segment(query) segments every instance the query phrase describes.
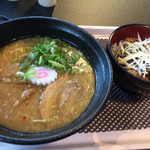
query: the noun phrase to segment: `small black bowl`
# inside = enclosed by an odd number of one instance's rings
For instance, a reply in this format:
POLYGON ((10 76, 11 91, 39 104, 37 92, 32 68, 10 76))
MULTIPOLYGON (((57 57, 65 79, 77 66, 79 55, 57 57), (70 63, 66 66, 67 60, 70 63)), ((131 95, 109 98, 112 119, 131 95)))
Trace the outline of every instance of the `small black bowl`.
POLYGON ((139 93, 144 91, 149 92, 150 92, 150 81, 145 80, 141 78, 139 78, 130 73, 121 66, 117 61, 112 52, 111 47, 114 43, 119 43, 119 41, 124 40, 124 39, 129 37, 130 38, 137 38, 137 33, 139 33, 142 40, 143 40, 146 38, 150 37, 150 25, 138 24, 129 24, 122 26, 113 31, 110 36, 108 41, 107 48, 107 52, 109 56, 112 63, 113 68, 114 72, 114 79, 117 84, 121 87, 129 91, 139 93))
POLYGON ((97 40, 88 33, 82 29, 68 22, 59 19, 46 17, 26 17, 22 18, 18 18, 11 20, 5 22, 0 24, 0 46, 4 44, 9 43, 11 40, 26 37, 38 35, 43 36, 49 36, 63 40, 73 45, 82 51, 85 56, 88 60, 94 70, 96 81, 95 87, 95 91, 94 95, 90 104, 83 114, 74 121, 67 125, 59 129, 47 132, 29 134, 31 133, 23 133, 10 130, 0 126, 0 141, 2 141, 17 144, 38 144, 50 142, 58 140, 66 137, 76 132, 83 127, 95 117, 99 113, 107 99, 110 93, 112 85, 112 69, 111 64, 108 57, 106 53, 97 40))

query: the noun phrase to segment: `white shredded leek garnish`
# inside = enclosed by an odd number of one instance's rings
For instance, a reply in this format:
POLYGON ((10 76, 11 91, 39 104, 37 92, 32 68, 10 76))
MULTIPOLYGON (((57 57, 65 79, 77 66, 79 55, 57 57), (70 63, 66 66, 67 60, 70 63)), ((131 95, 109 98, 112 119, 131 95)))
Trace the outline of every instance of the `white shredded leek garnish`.
POLYGON ((142 41, 140 36, 138 32, 137 34, 137 38, 134 43, 127 42, 129 41, 121 40, 118 44, 118 46, 115 42, 112 46, 112 52, 115 57, 119 63, 119 64, 123 65, 125 69, 131 69, 137 71, 139 75, 145 78, 145 74, 146 76, 150 71, 150 38, 144 38, 146 39, 142 41))

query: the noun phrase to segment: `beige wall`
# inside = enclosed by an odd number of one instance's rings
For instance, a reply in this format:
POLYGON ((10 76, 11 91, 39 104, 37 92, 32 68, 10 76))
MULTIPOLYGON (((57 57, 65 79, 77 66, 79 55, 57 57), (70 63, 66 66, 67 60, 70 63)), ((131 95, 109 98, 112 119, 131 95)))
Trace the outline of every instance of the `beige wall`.
POLYGON ((91 25, 110 26, 119 26, 124 24, 135 23, 150 24, 150 0, 57 0, 57 3, 53 13, 53 17, 54 17, 66 20, 77 25, 91 25))

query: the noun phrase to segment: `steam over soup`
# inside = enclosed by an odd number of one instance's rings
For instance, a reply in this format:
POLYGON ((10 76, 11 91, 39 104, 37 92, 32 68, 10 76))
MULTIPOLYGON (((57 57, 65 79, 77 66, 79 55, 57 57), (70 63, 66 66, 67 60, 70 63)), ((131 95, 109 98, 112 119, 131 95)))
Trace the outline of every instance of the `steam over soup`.
POLYGON ((67 43, 57 39, 53 39, 49 37, 34 37, 15 41, 8 44, 0 48, 0 125, 18 131, 32 133, 43 132, 53 130, 62 127, 67 124, 73 121, 83 113, 90 103, 94 93, 95 87, 95 77, 92 68, 87 61, 81 52, 74 47, 67 43))

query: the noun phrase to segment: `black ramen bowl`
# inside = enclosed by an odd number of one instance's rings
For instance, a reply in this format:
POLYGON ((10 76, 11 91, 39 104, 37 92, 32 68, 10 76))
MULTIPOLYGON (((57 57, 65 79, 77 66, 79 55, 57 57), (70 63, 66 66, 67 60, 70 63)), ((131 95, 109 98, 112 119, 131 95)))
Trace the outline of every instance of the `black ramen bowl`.
POLYGON ((117 84, 121 87, 127 90, 132 92, 139 93, 145 91, 150 92, 150 81, 145 80, 134 75, 130 73, 125 69, 124 69, 122 65, 120 65, 114 56, 111 48, 114 43, 117 43, 117 45, 120 41, 125 39, 126 38, 133 38, 137 39, 137 34, 138 32, 142 40, 144 40, 146 38, 150 37, 150 25, 136 24, 127 24, 129 25, 125 25, 118 28, 112 32, 109 38, 107 46, 107 51, 112 63, 113 68, 114 72, 114 79, 117 84))
POLYGON ((23 18, 19 18, 11 20, 6 21, 0 24, 0 46, 8 43, 13 40, 22 38, 27 37, 31 37, 36 35, 45 36, 49 36, 63 40, 73 45, 82 51, 85 56, 88 60, 94 70, 96 80, 95 91, 94 95, 90 104, 88 108, 84 112, 81 116, 71 123, 59 129, 47 132, 30 134, 31 133, 24 133, 13 131, 4 127, 0 126, 0 140, 6 142, 17 144, 38 144, 50 142, 58 140, 68 136, 78 131, 94 118, 100 111, 103 105, 107 99, 110 93, 112 85, 112 67, 107 55, 99 43, 88 33, 77 26, 65 21, 53 18, 43 17, 27 17, 23 18))

